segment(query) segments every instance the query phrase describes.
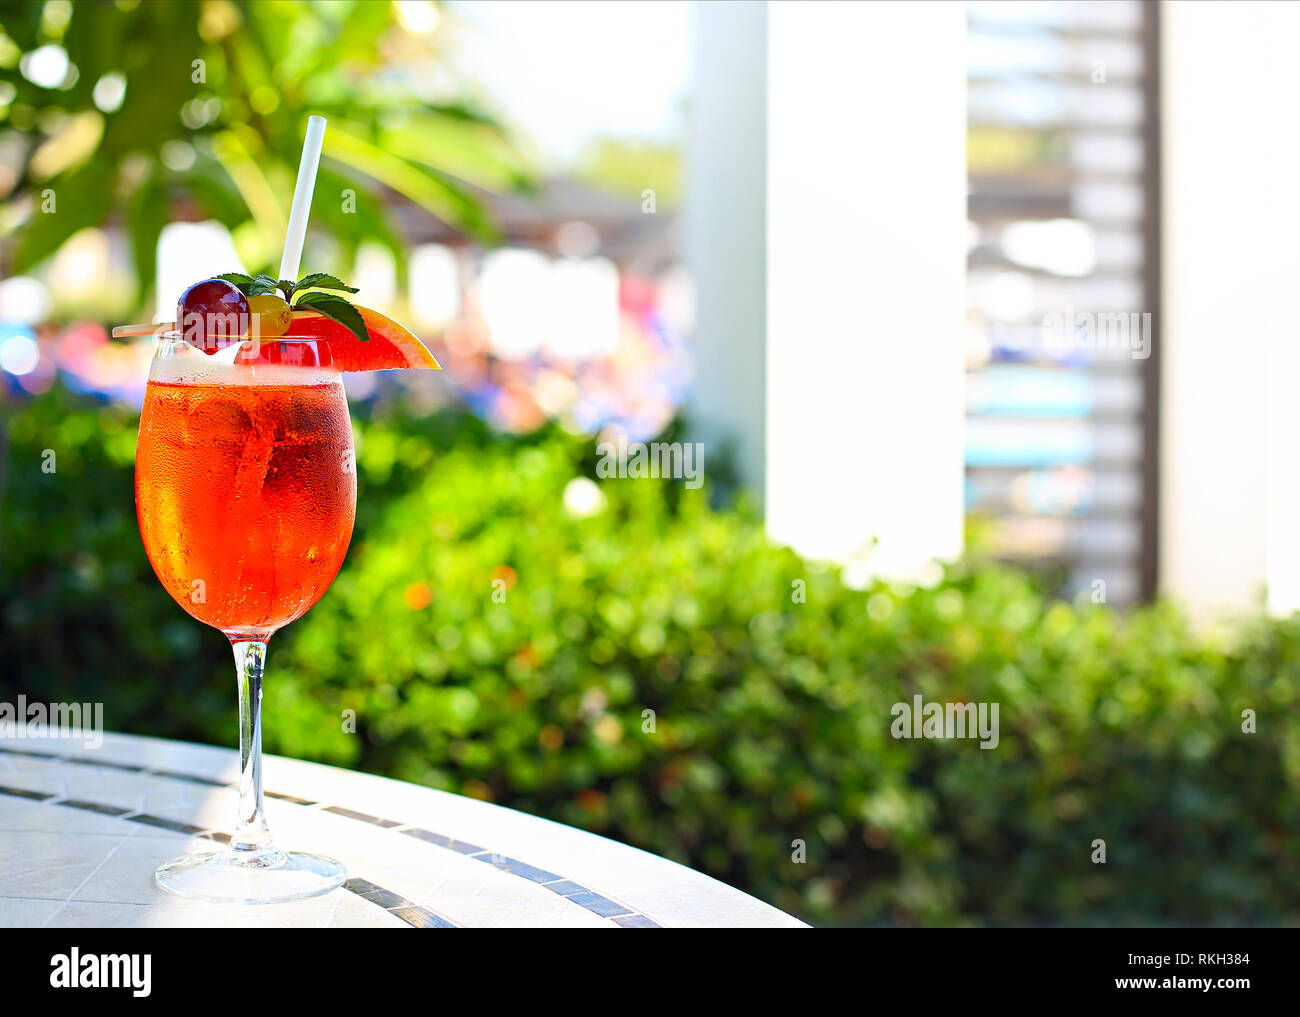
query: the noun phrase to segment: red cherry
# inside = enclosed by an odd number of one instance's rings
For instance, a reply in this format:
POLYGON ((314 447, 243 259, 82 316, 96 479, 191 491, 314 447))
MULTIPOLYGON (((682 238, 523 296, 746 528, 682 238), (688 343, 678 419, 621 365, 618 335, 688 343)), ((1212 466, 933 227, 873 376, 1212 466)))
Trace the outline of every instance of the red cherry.
POLYGON ((238 287, 228 281, 212 278, 195 283, 184 292, 177 306, 177 327, 186 341, 209 354, 230 344, 239 342, 248 335, 250 308, 248 301, 238 287))

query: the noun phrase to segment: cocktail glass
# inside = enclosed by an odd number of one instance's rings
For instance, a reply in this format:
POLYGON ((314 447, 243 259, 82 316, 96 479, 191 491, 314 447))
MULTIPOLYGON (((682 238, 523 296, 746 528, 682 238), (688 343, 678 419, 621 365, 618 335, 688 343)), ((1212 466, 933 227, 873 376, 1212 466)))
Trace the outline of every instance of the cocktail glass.
POLYGON ((139 527, 148 558, 168 594, 194 618, 225 633, 234 651, 239 704, 240 768, 237 822, 227 848, 177 859, 158 868, 154 878, 162 889, 186 897, 218 902, 271 903, 311 897, 338 887, 347 876, 343 865, 329 857, 279 849, 271 839, 264 812, 261 761, 261 713, 263 668, 270 636, 308 611, 328 588, 343 562, 353 529, 356 501, 355 461, 350 418, 340 373, 331 364, 330 343, 291 335, 233 344, 213 354, 204 353, 171 331, 158 339, 141 415, 135 479, 139 527))

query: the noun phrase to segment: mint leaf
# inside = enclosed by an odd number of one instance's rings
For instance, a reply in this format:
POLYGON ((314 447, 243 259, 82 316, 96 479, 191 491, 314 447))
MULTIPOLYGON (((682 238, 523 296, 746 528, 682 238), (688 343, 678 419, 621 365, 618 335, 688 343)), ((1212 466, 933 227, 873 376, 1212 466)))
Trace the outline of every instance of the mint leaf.
POLYGON ((295 288, 295 284, 289 280, 281 279, 278 283, 278 288, 283 292, 286 302, 291 301, 295 288))
POLYGON ((294 305, 295 309, 307 309, 316 311, 347 327, 361 342, 369 341, 369 335, 362 317, 356 307, 343 298, 329 293, 313 292, 300 294, 294 305))
POLYGON ((278 283, 272 276, 265 274, 260 274, 251 280, 246 294, 251 297, 277 293, 278 283))
POLYGON ((295 292, 311 288, 344 291, 350 293, 358 293, 359 289, 347 285, 336 277, 325 273, 314 273, 303 277, 294 286, 295 292))
POLYGON ((249 296, 249 288, 254 281, 250 276, 240 273, 231 272, 215 276, 214 278, 229 282, 237 287, 245 296, 249 296))

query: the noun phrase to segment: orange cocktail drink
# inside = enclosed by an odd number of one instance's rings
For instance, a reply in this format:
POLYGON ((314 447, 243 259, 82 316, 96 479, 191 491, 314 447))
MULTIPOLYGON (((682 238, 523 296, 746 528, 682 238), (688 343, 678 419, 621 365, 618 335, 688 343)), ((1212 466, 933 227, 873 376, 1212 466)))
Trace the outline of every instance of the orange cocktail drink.
MULTIPOLYGON (((279 629, 305 614, 324 594, 343 564, 354 525, 357 483, 351 423, 342 380, 346 372, 398 369, 437 369, 437 362, 417 338, 385 315, 317 293, 316 286, 343 286, 330 276, 306 276, 302 311, 267 293, 248 299, 234 283, 214 278, 195 284, 182 296, 176 318, 187 325, 160 335, 147 384, 136 454, 136 511, 145 551, 166 592, 192 617, 223 632, 234 650, 240 723, 240 772, 237 820, 224 849, 177 857, 156 870, 155 883, 168 892, 208 902, 263 903, 296 900, 329 892, 347 879, 344 864, 326 856, 277 848, 266 825, 261 770, 261 708, 265 659, 269 640, 279 629)), ((157 330, 150 326, 124 326, 126 335, 157 330)))
POLYGON ((438 363, 417 337, 385 315, 350 302, 357 290, 328 272, 299 273, 316 173, 323 146, 325 119, 314 115, 309 120, 278 275, 229 272, 192 283, 179 297, 174 323, 123 326, 114 329, 114 336, 159 335, 142 409, 136 457, 136 512, 147 557, 168 594, 191 616, 225 634, 234 652, 239 711, 239 812, 224 849, 190 854, 165 863, 153 875, 159 888, 179 896, 215 903, 278 903, 318 896, 344 885, 346 866, 324 855, 279 849, 271 838, 264 809, 261 738, 264 665, 269 640, 276 631, 305 614, 327 590, 343 564, 354 525, 357 490, 352 430, 342 380, 343 373, 412 369, 438 370, 438 363))
POLYGON ((149 560, 167 592, 192 616, 234 638, 266 638, 310 609, 333 581, 346 555, 355 517, 356 485, 352 430, 340 376, 328 366, 328 352, 314 343, 295 344, 277 343, 279 350, 296 350, 296 356, 215 362, 201 352, 177 349, 178 356, 156 358, 143 405, 136 462, 136 500, 140 530, 149 560))

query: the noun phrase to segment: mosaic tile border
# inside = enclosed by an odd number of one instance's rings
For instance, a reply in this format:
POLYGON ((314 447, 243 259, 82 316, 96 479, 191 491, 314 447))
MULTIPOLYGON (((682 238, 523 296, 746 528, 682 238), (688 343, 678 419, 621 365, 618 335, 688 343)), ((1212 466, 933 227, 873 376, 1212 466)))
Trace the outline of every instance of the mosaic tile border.
MULTIPOLYGON (((390 830, 469 857, 549 889, 573 903, 624 928, 661 928, 658 922, 582 884, 514 858, 416 826, 334 805, 322 806, 318 802, 268 790, 265 796, 303 807, 316 807, 345 819, 390 830)), ((79 799, 60 798, 51 793, 33 792, 0 784, 1 793, 85 810, 228 844, 228 834, 185 823, 79 799)), ((345 882, 344 888, 392 913, 416 928, 454 928, 459 926, 430 910, 358 876, 345 882)), ((221 788, 235 788, 235 784, 159 768, 25 750, 0 748, 0 753, 133 772, 221 788)))
MULTIPOLYGON (((62 798, 52 793, 40 792, 0 785, 0 795, 8 795, 118 818, 137 823, 223 843, 229 843, 229 834, 206 830, 196 825, 82 799, 62 798)), ((345 889, 393 914, 410 925, 421 928, 458 928, 453 922, 431 910, 406 899, 400 895, 359 878, 351 878, 343 885, 345 889)))

